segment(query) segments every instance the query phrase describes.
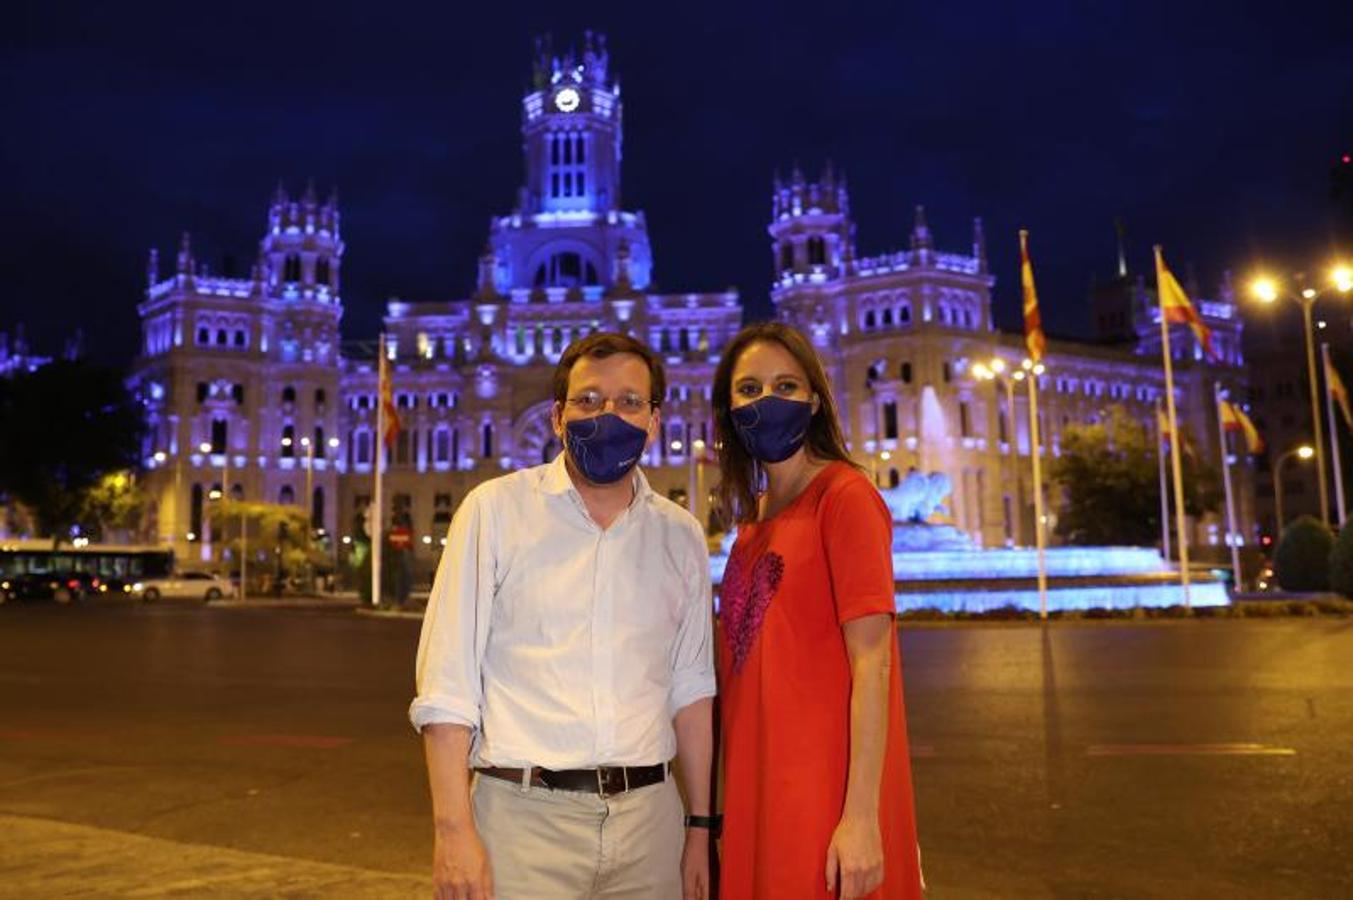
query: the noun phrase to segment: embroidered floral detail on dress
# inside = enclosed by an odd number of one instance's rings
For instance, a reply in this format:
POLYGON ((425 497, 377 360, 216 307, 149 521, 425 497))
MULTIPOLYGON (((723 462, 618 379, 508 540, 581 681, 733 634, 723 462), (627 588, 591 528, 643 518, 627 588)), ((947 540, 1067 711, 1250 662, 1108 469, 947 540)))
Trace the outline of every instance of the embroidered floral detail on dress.
POLYGON ((784 561, 779 553, 769 552, 759 557, 748 574, 743 563, 745 554, 734 554, 727 566, 722 582, 720 611, 725 639, 731 649, 734 673, 739 671, 746 659, 763 622, 768 606, 784 574, 784 561))

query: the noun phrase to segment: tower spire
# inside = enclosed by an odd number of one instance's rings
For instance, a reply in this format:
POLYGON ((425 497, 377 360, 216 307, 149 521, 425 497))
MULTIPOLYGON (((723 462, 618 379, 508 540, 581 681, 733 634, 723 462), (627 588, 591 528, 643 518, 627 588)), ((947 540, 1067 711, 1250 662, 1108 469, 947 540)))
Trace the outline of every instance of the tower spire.
POLYGON ((1114 223, 1117 245, 1117 254, 1118 276, 1124 279, 1128 274, 1126 257, 1124 224, 1121 217, 1115 217, 1114 223))
POLYGON ((988 272, 988 266, 986 244, 982 218, 978 216, 973 219, 973 257, 978 260, 979 272, 988 272))
POLYGON ((910 240, 912 250, 914 255, 924 255, 933 249, 933 240, 927 222, 923 205, 917 205, 915 209, 914 222, 910 240))

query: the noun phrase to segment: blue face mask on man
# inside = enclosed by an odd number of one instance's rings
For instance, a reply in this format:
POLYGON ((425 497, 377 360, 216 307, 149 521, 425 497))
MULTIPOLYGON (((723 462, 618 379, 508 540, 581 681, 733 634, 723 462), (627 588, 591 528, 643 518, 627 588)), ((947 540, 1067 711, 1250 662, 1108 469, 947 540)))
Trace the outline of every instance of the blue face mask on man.
POLYGON ((565 436, 569 453, 575 465, 586 479, 595 484, 610 484, 619 480, 631 471, 638 462, 647 442, 647 431, 628 422, 613 412, 592 417, 570 421, 565 424, 565 436))
POLYGON ((764 463, 779 463, 791 457, 806 441, 809 424, 813 415, 813 404, 808 401, 792 400, 771 395, 731 410, 731 417, 741 443, 751 456, 764 463))

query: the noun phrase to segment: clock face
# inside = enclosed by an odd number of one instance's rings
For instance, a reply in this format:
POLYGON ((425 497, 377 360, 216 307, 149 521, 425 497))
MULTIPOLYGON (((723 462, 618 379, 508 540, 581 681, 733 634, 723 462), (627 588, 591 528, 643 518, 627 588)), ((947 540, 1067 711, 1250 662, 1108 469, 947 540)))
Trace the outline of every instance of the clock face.
POLYGON ((555 106, 559 111, 567 113, 577 109, 580 102, 580 97, 576 89, 569 87, 565 87, 556 93, 554 99, 555 106))

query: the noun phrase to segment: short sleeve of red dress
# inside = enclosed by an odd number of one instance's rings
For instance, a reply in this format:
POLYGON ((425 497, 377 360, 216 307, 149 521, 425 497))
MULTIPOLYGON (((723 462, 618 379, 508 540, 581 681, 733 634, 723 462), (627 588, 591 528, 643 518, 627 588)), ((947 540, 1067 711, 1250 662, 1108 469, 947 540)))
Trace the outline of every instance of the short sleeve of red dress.
POLYGON ((895 614, 895 605, 891 515, 879 492, 864 477, 840 478, 824 496, 821 511, 822 537, 838 622, 843 624, 854 619, 873 614, 895 614))

